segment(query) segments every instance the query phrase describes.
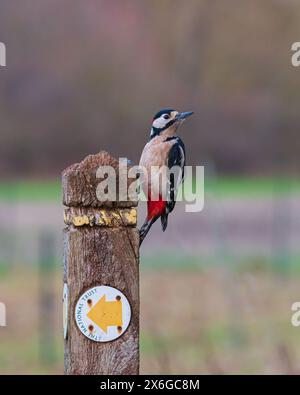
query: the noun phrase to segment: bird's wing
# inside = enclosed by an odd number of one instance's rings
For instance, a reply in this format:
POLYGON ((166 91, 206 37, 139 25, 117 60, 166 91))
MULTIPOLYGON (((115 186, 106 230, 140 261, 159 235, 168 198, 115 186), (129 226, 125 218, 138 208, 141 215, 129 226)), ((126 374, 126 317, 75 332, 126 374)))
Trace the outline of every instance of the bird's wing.
POLYGON ((183 143, 181 139, 177 137, 174 144, 168 153, 168 157, 167 161, 169 169, 175 170, 170 173, 169 181, 168 196, 167 204, 166 208, 167 214, 171 212, 174 208, 176 201, 176 197, 178 188, 184 177, 185 155, 185 148, 183 143))

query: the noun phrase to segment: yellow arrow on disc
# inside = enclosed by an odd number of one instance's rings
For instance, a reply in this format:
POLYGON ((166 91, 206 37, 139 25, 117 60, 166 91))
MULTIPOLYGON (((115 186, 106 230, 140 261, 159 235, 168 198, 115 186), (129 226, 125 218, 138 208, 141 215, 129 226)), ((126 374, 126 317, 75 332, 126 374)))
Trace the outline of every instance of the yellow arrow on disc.
POLYGON ((87 313, 87 317, 91 320, 98 326, 106 333, 108 326, 118 326, 122 327, 123 323, 122 322, 122 300, 112 301, 106 301, 106 295, 104 294, 91 310, 87 313))

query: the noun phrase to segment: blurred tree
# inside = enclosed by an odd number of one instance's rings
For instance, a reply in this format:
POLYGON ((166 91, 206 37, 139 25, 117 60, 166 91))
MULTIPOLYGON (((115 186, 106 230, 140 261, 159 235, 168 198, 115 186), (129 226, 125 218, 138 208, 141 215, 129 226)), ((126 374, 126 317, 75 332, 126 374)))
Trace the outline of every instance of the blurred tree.
POLYGON ((290 61, 290 46, 299 36, 300 6, 298 2, 273 0, 247 2, 206 0, 190 0, 186 2, 175 0, 107 0, 83 2, 48 0, 37 2, 33 0, 2 0, 0 6, 0 39, 7 44, 7 67, 0 70, 0 111, 1 123, 0 146, 0 175, 36 176, 56 174, 69 163, 79 160, 88 153, 108 148, 114 155, 127 156, 136 162, 145 142, 153 113, 162 107, 169 106, 184 110, 191 109, 197 113, 185 134, 190 163, 202 164, 213 159, 219 172, 270 172, 277 168, 277 153, 286 158, 280 171, 286 172, 300 167, 297 131, 299 116, 298 70, 292 67, 290 61))

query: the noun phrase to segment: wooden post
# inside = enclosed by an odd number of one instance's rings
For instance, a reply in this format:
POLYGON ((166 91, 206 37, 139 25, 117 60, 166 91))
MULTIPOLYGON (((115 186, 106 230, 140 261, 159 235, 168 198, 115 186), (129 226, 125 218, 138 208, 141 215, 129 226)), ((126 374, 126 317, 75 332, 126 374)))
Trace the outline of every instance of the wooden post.
POLYGON ((63 202, 66 207, 64 219, 67 226, 64 231, 64 283, 68 290, 68 296, 65 307, 67 307, 67 328, 65 342, 65 374, 83 374, 87 375, 96 374, 139 374, 139 238, 136 226, 136 208, 137 202, 129 201, 98 201, 96 194, 96 189, 101 179, 96 178, 96 172, 99 166, 111 166, 115 168, 117 175, 119 162, 103 151, 96 155, 91 155, 84 159, 81 163, 72 165, 62 173, 63 195, 63 202), (113 287, 122 292, 128 300, 131 307, 131 321, 126 331, 117 339, 107 342, 96 342, 86 337, 79 329, 76 322, 75 314, 76 304, 83 293, 96 286, 108 286, 113 287))

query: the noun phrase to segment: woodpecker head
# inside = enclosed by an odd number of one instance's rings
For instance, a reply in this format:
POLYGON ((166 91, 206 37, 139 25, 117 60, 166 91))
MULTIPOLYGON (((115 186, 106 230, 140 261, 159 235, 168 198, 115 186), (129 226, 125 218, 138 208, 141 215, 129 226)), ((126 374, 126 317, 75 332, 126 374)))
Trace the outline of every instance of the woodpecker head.
POLYGON ((167 108, 161 110, 154 116, 151 131, 150 138, 153 138, 159 135, 165 134, 166 135, 171 136, 175 134, 179 126, 185 119, 193 114, 193 112, 179 112, 175 110, 167 108))

